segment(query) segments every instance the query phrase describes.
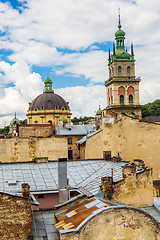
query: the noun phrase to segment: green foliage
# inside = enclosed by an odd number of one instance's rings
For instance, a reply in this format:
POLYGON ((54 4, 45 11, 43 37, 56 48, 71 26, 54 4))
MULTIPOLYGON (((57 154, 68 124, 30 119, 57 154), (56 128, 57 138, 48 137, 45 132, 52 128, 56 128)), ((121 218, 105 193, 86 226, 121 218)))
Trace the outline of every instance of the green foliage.
POLYGON ((27 124, 27 119, 23 119, 25 120, 20 120, 20 124, 27 124))
POLYGON ((94 117, 88 117, 86 116, 82 117, 82 116, 79 118, 75 117, 71 120, 74 125, 78 125, 80 123, 78 122, 82 122, 86 124, 88 123, 86 122, 90 119, 94 119, 94 117))
POLYGON ((144 105, 142 109, 142 118, 146 117, 147 116, 160 116, 160 99, 155 100, 154 102, 150 103, 144 105))
POLYGON ((7 135, 8 135, 9 131, 9 126, 7 126, 2 129, 0 129, 0 134, 7 135))

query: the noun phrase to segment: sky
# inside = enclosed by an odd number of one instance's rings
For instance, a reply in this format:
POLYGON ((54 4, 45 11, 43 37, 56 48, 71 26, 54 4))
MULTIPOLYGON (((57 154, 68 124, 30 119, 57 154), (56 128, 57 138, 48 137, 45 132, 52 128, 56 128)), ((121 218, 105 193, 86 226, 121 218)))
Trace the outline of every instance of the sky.
POLYGON ((9 0, 11 1, 1 0, 0 3, 0 128, 8 125, 16 112, 18 119, 25 119, 28 105, 35 97, 43 92, 45 79, 49 76, 53 82, 53 88, 55 92, 63 97, 69 104, 73 116, 94 116, 100 102, 102 109, 107 106, 106 94, 104 83, 108 78, 108 51, 112 46, 115 40, 113 34, 117 31, 118 19, 118 8, 120 8, 122 28, 126 33, 125 45, 130 52, 130 44, 133 43, 136 62, 136 76, 141 77, 140 90, 140 103, 143 104, 154 101, 159 98, 160 88, 160 6, 160 0, 139 0, 135 1, 129 0, 40 0, 9 0))

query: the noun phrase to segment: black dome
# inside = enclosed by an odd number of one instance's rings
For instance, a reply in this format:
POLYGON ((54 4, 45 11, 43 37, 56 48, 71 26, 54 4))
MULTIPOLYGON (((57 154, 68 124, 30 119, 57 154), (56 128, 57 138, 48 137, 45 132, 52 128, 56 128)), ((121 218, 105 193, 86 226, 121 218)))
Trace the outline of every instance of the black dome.
POLYGON ((45 109, 50 110, 54 109, 58 108, 56 109, 61 109, 63 106, 65 110, 69 109, 67 102, 60 96, 52 92, 44 92, 44 93, 38 96, 31 102, 28 110, 34 110, 36 107, 38 110, 45 109))

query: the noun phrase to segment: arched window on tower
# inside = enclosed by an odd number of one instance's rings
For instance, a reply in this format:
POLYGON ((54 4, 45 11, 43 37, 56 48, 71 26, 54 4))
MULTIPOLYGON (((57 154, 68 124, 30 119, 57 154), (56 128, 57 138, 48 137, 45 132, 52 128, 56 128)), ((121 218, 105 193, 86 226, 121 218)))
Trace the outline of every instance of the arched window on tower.
POLYGON ((118 67, 118 72, 121 72, 121 66, 118 67))
POLYGON ((132 104, 133 102, 133 95, 131 93, 129 96, 129 104, 132 104))
POLYGON ((128 66, 127 68, 127 72, 129 75, 130 71, 130 66, 128 66))
POLYGON ((109 106, 110 104, 110 96, 109 98, 109 106))
POLYGON ((122 93, 120 96, 120 104, 123 105, 124 103, 124 95, 122 93))

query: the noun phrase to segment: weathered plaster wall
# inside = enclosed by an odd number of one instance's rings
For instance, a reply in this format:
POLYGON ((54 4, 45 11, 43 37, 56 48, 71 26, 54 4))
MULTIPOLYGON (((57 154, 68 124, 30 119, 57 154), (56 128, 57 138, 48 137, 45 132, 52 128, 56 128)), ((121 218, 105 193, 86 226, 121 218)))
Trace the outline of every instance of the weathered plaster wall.
POLYGON ((118 153, 116 152, 121 152, 121 156, 123 160, 133 161, 133 159, 141 159, 145 161, 145 165, 153 168, 153 179, 158 179, 158 175, 160 172, 160 125, 156 124, 149 123, 143 122, 139 122, 139 120, 130 118, 126 116, 122 116, 121 120, 117 121, 115 124, 105 123, 103 126, 103 131, 99 133, 88 139, 86 143, 85 154, 85 158, 103 158, 103 151, 111 151, 113 157, 118 153))
POLYGON ((113 201, 119 202, 119 203, 131 206, 144 206, 153 205, 154 201, 153 194, 153 186, 152 173, 152 169, 147 169, 142 172, 139 173, 133 172, 131 174, 132 168, 130 168, 129 171, 125 169, 123 171, 128 173, 123 175, 125 178, 123 180, 116 183, 113 183, 113 181, 112 177, 103 177, 101 180, 101 189, 104 193, 104 197, 113 201))
POLYGON ((153 239, 160 240, 160 224, 153 219, 148 215, 141 211, 129 208, 116 208, 114 209, 107 210, 97 215, 84 225, 81 230, 77 233, 71 233, 61 234, 60 239, 63 240, 98 240, 96 239, 103 240, 129 240, 133 239, 140 240, 149 240, 153 239))
POLYGON ((53 137, 49 138, 23 138, 13 137, 15 138, 4 139, 0 139, 0 161, 3 162, 12 162, 31 161, 35 158, 40 157, 48 157, 48 160, 56 160, 61 157, 67 158, 68 154, 67 145, 67 139, 65 138, 57 138, 53 137))
POLYGON ((24 198, 3 193, 0 193, 0 239, 3 240, 17 240, 21 239, 22 240, 31 239, 31 205, 30 200, 24 198))

